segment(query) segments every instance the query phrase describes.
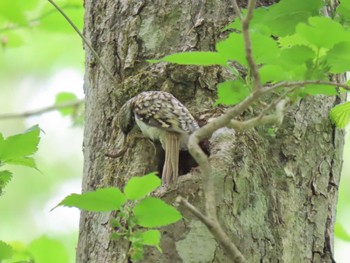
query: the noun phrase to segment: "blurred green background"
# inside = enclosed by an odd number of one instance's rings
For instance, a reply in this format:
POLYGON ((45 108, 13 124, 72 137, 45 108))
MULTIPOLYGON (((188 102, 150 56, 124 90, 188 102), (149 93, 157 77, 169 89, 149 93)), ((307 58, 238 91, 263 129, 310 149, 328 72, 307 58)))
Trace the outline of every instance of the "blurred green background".
MULTIPOLYGON (((82 145, 83 127, 74 124, 71 118, 62 116, 59 112, 53 111, 43 115, 24 118, 0 119, 0 131, 6 137, 23 131, 35 124, 39 124, 42 130, 39 150, 35 157, 40 171, 27 168, 11 167, 14 174, 13 179, 5 189, 4 195, 0 197, 0 240, 10 243, 20 250, 29 245, 33 251, 46 249, 46 255, 39 255, 41 262, 74 262, 79 220, 79 210, 62 207, 49 211, 68 194, 80 192, 83 161, 82 154, 82 145), (49 258, 50 251, 54 251, 56 258, 49 258)), ((20 113, 53 105, 57 94, 61 92, 73 92, 79 98, 84 98, 83 89, 84 53, 81 40, 60 14, 45 0, 0 0, 0 114, 11 113, 20 113)), ((349 237, 350 229, 350 164, 348 160, 350 155, 350 137, 348 134, 344 154, 344 164, 337 211, 337 235, 341 238, 336 238, 335 248, 337 263, 348 262, 350 247, 349 237)), ((56 2, 68 15, 79 28, 83 28, 83 0, 57 0, 56 2)))

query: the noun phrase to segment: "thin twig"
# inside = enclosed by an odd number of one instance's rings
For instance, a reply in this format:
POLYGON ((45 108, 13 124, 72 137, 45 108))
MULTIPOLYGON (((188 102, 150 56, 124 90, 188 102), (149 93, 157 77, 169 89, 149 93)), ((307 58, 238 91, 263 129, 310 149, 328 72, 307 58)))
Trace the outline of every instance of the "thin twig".
POLYGON ((238 18, 242 21, 243 19, 243 17, 240 9, 236 0, 233 1, 233 6, 236 14, 238 18))
POLYGON ((276 110, 274 114, 262 116, 260 115, 254 118, 252 118, 246 121, 243 121, 231 120, 227 127, 235 129, 237 131, 242 131, 254 128, 255 127, 262 125, 279 125, 282 123, 284 116, 284 112, 286 105, 288 102, 288 100, 280 100, 276 105, 276 110))
POLYGON ((82 39, 84 42, 88 47, 94 56, 95 58, 105 71, 110 78, 117 84, 118 82, 116 78, 113 75, 107 68, 100 58, 99 57, 97 53, 93 48, 87 39, 80 31, 70 19, 58 5, 52 0, 48 0, 62 15, 68 22, 78 34, 82 39))
POLYGON ((40 115, 48 112, 60 109, 68 108, 72 107, 76 107, 83 103, 84 101, 84 99, 80 99, 82 100, 77 100, 65 102, 61 103, 35 110, 19 113, 2 114, 0 115, 0 119, 8 119, 19 118, 23 118, 40 115))
MULTIPOLYGON (((33 19, 30 19, 27 24, 9 24, 1 28, 0 29, 0 33, 8 31, 12 31, 24 28, 29 28, 40 25, 39 21, 44 18, 47 17, 56 12, 56 10, 49 10, 49 11, 44 13, 37 17, 33 19)), ((66 4, 60 9, 72 9, 83 8, 77 4, 66 4)))
POLYGON ((282 87, 301 87, 307 85, 315 84, 316 85, 328 85, 337 87, 341 87, 345 89, 346 90, 350 91, 350 86, 344 83, 339 83, 330 81, 316 80, 305 80, 301 81, 289 81, 291 82, 285 81, 279 82, 275 84, 268 86, 265 87, 265 89, 273 90, 282 87))
POLYGON ((233 5, 236 13, 242 24, 242 32, 244 40, 245 52, 245 54, 251 76, 253 80, 254 86, 255 89, 259 89, 262 87, 261 83, 260 76, 257 65, 254 60, 252 52, 252 46, 251 39, 249 31, 249 26, 251 21, 253 17, 253 11, 255 8, 256 4, 256 0, 252 0, 248 1, 248 6, 247 13, 246 17, 243 17, 243 16, 238 5, 236 0, 233 0, 233 5))
POLYGON ((185 199, 183 197, 179 196, 176 201, 187 209, 193 214, 202 222, 206 225, 208 229, 216 239, 221 246, 225 248, 225 250, 230 252, 230 256, 233 262, 240 263, 242 263, 246 261, 244 257, 235 245, 228 237, 222 229, 216 220, 212 220, 208 217, 203 214, 195 207, 191 204, 185 199))

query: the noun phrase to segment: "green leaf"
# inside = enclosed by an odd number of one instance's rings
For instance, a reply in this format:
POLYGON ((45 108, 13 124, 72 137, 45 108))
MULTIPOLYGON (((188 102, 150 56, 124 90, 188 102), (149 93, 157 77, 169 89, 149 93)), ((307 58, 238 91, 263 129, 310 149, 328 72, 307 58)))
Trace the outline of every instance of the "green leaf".
POLYGON ((342 73, 346 71, 350 70, 350 42, 348 41, 346 42, 342 42, 337 44, 327 53, 327 57, 326 57, 328 65, 330 66, 330 72, 333 73, 342 73))
POLYGON ((157 188, 161 185, 161 181, 158 176, 157 177, 155 173, 151 173, 141 177, 134 177, 129 180, 124 189, 124 192, 126 196, 129 200, 136 200, 141 198, 145 196, 157 188))
POLYGON ((310 0, 306 1, 294 0, 283 0, 278 3, 273 5, 269 7, 266 16, 258 22, 265 24, 271 29, 272 35, 279 36, 284 36, 293 34, 295 32, 295 28, 298 23, 306 22, 309 17, 313 15, 318 15, 320 9, 324 4, 322 0, 310 0))
POLYGON ((143 231, 140 235, 141 240, 142 238, 142 243, 145 245, 155 246, 161 253, 162 251, 159 245, 160 245, 160 239, 161 235, 159 230, 149 230, 144 232, 143 231))
POLYGON ((57 240, 43 236, 31 242, 28 247, 29 252, 32 254, 35 261, 35 263, 56 263, 69 262, 68 252, 67 251, 63 243, 57 240))
POLYGON ((344 21, 348 23, 350 22, 350 1, 348 0, 344 0, 337 6, 336 13, 339 15, 341 19, 341 21, 344 21))
POLYGON ((308 21, 309 24, 299 24, 296 29, 296 31, 299 35, 310 43, 314 45, 319 48, 332 48, 336 44, 340 42, 345 41, 349 38, 349 33, 345 31, 342 25, 328 17, 310 17, 308 21), (327 36, 325 36, 325 32, 327 32, 327 36))
POLYGON ((261 82, 264 84, 269 82, 273 83, 287 79, 286 78, 285 70, 280 66, 278 65, 263 65, 259 70, 260 75, 261 79, 261 82))
POLYGON ((330 114, 330 118, 337 128, 345 128, 350 121, 350 102, 345 102, 347 103, 340 104, 331 109, 330 114))
MULTIPOLYGON (((271 61, 275 61, 278 57, 279 51, 277 44, 270 36, 264 35, 254 31, 250 32, 253 56, 257 63, 266 63, 271 61)), ((231 33, 228 38, 224 40, 217 43, 216 48, 219 54, 227 60, 232 60, 237 61, 241 64, 247 66, 248 64, 246 60, 245 50, 243 38, 242 34, 231 33)))
POLYGON ((38 148, 37 147, 40 139, 39 134, 40 136, 40 129, 38 126, 34 126, 28 130, 24 133, 11 136, 5 139, 0 135, 0 160, 5 163, 9 163, 28 166, 33 168, 33 160, 29 157, 36 152, 38 148))
POLYGON ((148 62, 155 63, 161 62, 161 61, 165 62, 169 62, 178 64, 187 65, 200 65, 204 66, 213 65, 220 65, 225 66, 227 62, 227 60, 221 56, 220 55, 219 53, 213 52, 184 52, 180 53, 176 53, 162 58, 157 60, 148 60, 148 62))
POLYGON ((346 230, 343 224, 342 224, 337 221, 335 225, 335 236, 345 241, 350 242, 350 235, 346 230))
POLYGON ((5 18, 14 23, 24 25, 28 22, 23 11, 21 8, 20 0, 4 1, 5 0, 1 1, 0 2, 0 16, 4 17, 5 18))
POLYGON ((5 259, 9 259, 12 258, 13 254, 13 250, 11 246, 4 242, 0 240, 0 261, 5 259))
POLYGON ((117 188, 112 187, 108 188, 97 189, 96 191, 88 192, 81 194, 72 194, 64 198, 64 200, 59 203, 55 208, 58 206, 62 206, 75 207, 83 210, 99 212, 110 211, 115 210, 119 210, 121 206, 126 202, 126 198, 122 192, 117 188))
MULTIPOLYGON (((73 93, 69 92, 61 92, 56 95, 55 104, 56 105, 57 105, 68 102, 77 100, 77 96, 73 93)), ((72 107, 67 107, 65 108, 61 108, 57 110, 64 116, 71 115, 72 115, 74 111, 74 108, 72 107)))
POLYGON ((157 198, 153 197, 147 197, 134 207, 134 215, 138 225, 145 227, 158 227, 168 225, 177 221, 181 219, 182 215, 173 207, 167 204, 163 201, 157 198))
POLYGON ((315 52, 310 48, 305 46, 297 45, 291 47, 282 49, 280 58, 283 63, 285 69, 286 68, 293 68, 300 65, 313 60, 316 56, 315 52))
POLYGON ((4 170, 2 171, 0 171, 0 196, 2 193, 2 191, 4 187, 8 184, 12 177, 12 173, 10 171, 4 170))
POLYGON ((242 34, 235 33, 231 33, 227 38, 221 41, 216 44, 216 49, 218 53, 219 53, 221 57, 225 58, 226 62, 228 60, 233 60, 238 62, 241 64, 246 66, 247 64, 244 51, 244 43, 243 39, 242 34))
POLYGON ((220 104, 225 105, 233 105, 238 103, 248 96, 250 92, 249 88, 242 81, 238 80, 233 80, 229 81, 226 81, 217 85, 218 91, 218 98, 214 105, 216 105, 220 104))

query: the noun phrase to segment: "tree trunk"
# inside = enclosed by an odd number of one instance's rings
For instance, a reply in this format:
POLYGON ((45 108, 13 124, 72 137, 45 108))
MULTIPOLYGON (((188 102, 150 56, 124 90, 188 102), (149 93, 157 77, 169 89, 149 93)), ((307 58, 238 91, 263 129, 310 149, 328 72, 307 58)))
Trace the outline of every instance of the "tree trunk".
MULTIPOLYGON (((121 146, 123 137, 115 124, 117 111, 126 100, 145 90, 158 90, 169 91, 185 104, 200 123, 220 114, 220 109, 212 107, 216 94, 216 84, 223 80, 225 72, 217 67, 188 67, 165 64, 150 64, 145 61, 180 51, 200 50, 205 51, 214 50, 215 43, 223 37, 221 29, 234 19, 234 11, 230 0, 215 1, 211 0, 190 1, 178 0, 133 1, 85 0, 85 34, 104 62, 119 81, 115 85, 95 60, 90 51, 86 48, 86 73, 85 78, 86 110, 84 142, 84 165, 83 192, 109 186, 123 187, 126 181, 133 176, 139 176, 151 171, 159 170, 161 159, 155 152, 155 147, 149 140, 137 137, 138 131, 133 131, 130 138, 131 146, 122 158, 109 158, 106 154, 116 152, 121 146)), ((320 97, 303 99, 289 110, 282 125, 277 131, 276 136, 272 137, 262 128, 240 133, 229 129, 222 129, 214 133, 209 142, 210 159, 214 170, 218 215, 222 226, 249 262, 333 262, 333 231, 343 146, 343 133, 338 131, 330 124, 328 110, 340 101, 336 97, 320 97)), ((161 246, 163 254, 154 249, 147 250, 144 262, 232 262, 202 223, 180 207, 185 219, 162 230, 161 246)), ((123 262, 127 246, 126 242, 108 240, 111 229, 108 222, 114 213, 81 213, 79 241, 77 251, 77 263, 123 262)), ((173 203, 178 194, 185 197, 198 208, 204 208, 199 169, 193 169, 188 175, 182 176, 177 189, 163 197, 169 203, 173 203)), ((259 1, 259 5, 266 5, 274 1, 259 1)))

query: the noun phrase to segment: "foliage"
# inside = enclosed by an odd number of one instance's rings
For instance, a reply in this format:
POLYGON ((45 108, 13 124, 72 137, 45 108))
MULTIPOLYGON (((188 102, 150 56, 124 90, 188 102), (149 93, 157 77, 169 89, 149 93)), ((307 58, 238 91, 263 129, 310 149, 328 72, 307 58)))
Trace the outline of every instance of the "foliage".
MULTIPOLYGON (((24 133, 11 136, 5 139, 0 132, 0 167, 8 164, 15 165, 19 165, 37 169, 35 162, 32 156, 38 149, 38 145, 40 138, 40 128, 37 126, 33 126, 24 133)), ((2 170, 0 173, 0 196, 2 193, 3 189, 6 185, 12 178, 12 173, 7 170, 2 170)))
MULTIPOLYGON (((333 15, 333 18, 320 16, 320 10, 324 3, 320 0, 301 1, 297 0, 284 0, 269 7, 257 8, 254 12, 254 16, 251 22, 249 31, 251 40, 252 57, 259 66, 259 73, 262 84, 269 85, 283 81, 329 80, 329 74, 338 74, 350 70, 350 31, 348 27, 349 15, 345 12, 350 6, 349 1, 342 1, 333 15)), ((216 104, 233 105, 238 103, 248 96, 252 90, 251 78, 246 78, 240 74, 242 68, 248 71, 248 62, 245 54, 245 43, 240 19, 237 19, 224 29, 232 31, 227 38, 216 44, 216 52, 183 52, 174 54, 155 60, 149 61, 154 63, 162 61, 185 65, 199 65, 203 66, 218 65, 228 69, 235 78, 218 84, 218 98, 216 104)), ((305 85, 289 95, 296 96, 317 95, 321 94, 328 95, 337 95, 340 91, 344 91, 330 85, 305 85)), ((346 105, 335 108, 332 112, 331 118, 339 128, 343 128, 349 121, 350 110, 346 105), (343 116, 342 121, 338 122, 340 114, 343 116)), ((286 88, 281 87, 281 92, 286 88)), ((247 10, 243 10, 244 15, 247 10)))
MULTIPOLYGON (((0 261, 9 262, 28 262, 34 258, 36 263, 59 262, 68 262, 68 256, 66 250, 61 242, 44 236, 30 243, 27 247, 18 243, 6 243, 0 240, 0 261)), ((4 138, 0 132, 0 166, 9 165, 19 165, 37 169, 36 164, 32 156, 38 150, 38 146, 40 139, 40 129, 37 125, 32 127, 23 133, 4 138)), ((0 173, 0 195, 5 187, 12 177, 12 172, 3 169, 0 173)))
POLYGON ((99 189, 81 194, 72 194, 59 203, 58 206, 62 206, 75 207, 84 210, 98 212, 112 211, 117 210, 116 218, 111 220, 111 224, 115 231, 111 235, 111 240, 117 240, 121 238, 128 240, 131 244, 129 253, 132 260, 135 261, 142 259, 145 245, 156 247, 161 252, 160 243, 160 234, 159 230, 148 228, 156 228, 174 223, 182 218, 181 214, 177 210, 160 199, 155 197, 148 197, 149 194, 161 185, 161 180, 153 173, 140 177, 134 177, 129 180, 124 188, 124 194, 117 188, 112 187, 99 189))
POLYGON ((33 240, 30 244, 26 245, 16 242, 12 242, 8 244, 0 241, 0 262, 13 263, 23 262, 48 263, 57 263, 68 262, 68 254, 66 249, 63 243, 55 239, 48 237, 44 235, 35 240, 33 240))

